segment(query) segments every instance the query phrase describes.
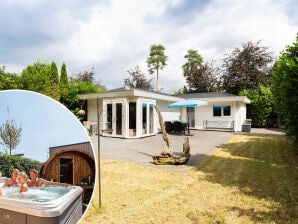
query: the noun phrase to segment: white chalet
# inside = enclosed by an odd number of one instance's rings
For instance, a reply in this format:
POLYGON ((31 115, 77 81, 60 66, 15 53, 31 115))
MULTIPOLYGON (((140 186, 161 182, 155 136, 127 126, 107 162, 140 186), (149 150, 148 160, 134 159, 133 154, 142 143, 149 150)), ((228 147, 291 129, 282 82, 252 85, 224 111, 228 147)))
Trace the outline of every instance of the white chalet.
POLYGON ((87 109, 87 120, 84 125, 96 126, 99 117, 101 135, 106 136, 125 138, 139 138, 154 135, 160 131, 160 127, 157 115, 153 105, 156 105, 160 111, 165 122, 171 122, 179 120, 189 121, 189 125, 191 129, 204 130, 218 129, 223 130, 228 130, 236 132, 240 132, 243 124, 246 118, 246 104, 250 104, 250 100, 244 96, 240 96, 219 92, 197 93, 181 95, 178 96, 138 89, 128 89, 122 88, 95 94, 88 94, 80 95, 80 100, 84 102, 87 109), (208 102, 208 105, 196 107, 170 109, 167 105, 185 99, 191 99, 204 101, 208 102))

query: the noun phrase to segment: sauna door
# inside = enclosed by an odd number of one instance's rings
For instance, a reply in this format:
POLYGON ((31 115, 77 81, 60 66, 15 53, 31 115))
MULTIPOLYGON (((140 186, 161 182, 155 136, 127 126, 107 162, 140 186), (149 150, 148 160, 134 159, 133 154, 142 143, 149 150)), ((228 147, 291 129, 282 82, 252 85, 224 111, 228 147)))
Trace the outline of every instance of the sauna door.
POLYGON ((60 182, 63 183, 73 184, 73 159, 71 158, 60 158, 60 182))

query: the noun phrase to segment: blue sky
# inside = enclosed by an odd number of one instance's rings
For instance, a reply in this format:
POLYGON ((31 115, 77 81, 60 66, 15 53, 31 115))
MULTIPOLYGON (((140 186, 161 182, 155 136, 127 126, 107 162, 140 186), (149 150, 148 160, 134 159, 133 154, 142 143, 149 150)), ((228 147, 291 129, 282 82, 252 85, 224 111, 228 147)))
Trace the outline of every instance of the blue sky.
POLYGON ((160 74, 159 85, 163 92, 171 93, 175 90, 182 88, 185 83, 181 67, 185 62, 184 56, 189 49, 198 50, 206 62, 213 62, 218 65, 222 64, 222 59, 235 48, 249 41, 257 42, 261 39, 261 45, 267 47, 273 52, 275 57, 288 45, 293 43, 298 29, 298 5, 296 0, 172 0, 152 0, 148 1, 138 0, 65 0, 61 1, 39 0, 3 0, 0 6, 0 66, 7 66, 7 71, 20 73, 26 66, 37 61, 48 62, 55 61, 59 67, 65 61, 69 76, 93 68, 98 78, 109 89, 123 86, 124 80, 128 75, 127 71, 138 65, 144 73, 148 73, 146 62, 151 44, 161 44, 165 46, 168 59, 167 67, 160 74))
MULTIPOLYGON (((21 142, 13 152, 15 154, 22 153, 26 154, 24 156, 44 162, 48 159, 48 155, 49 147, 85 142, 90 141, 89 137, 79 121, 68 109, 56 101, 46 96, 34 92, 17 90, 13 90, 9 91, 0 91, 0 124, 1 126, 6 122, 9 117, 14 119, 17 126, 22 128, 21 142), (8 115, 7 108, 9 108, 9 113, 8 115)), ((3 145, 0 145, 0 149, 2 150, 3 145)))

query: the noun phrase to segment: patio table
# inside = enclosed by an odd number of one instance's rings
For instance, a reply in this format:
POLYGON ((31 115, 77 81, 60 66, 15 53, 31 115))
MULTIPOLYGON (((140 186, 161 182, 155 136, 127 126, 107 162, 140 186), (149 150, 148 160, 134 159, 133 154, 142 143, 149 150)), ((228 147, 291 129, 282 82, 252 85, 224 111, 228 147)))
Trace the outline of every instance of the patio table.
POLYGON ((183 132, 185 136, 185 131, 187 130, 189 135, 189 123, 187 121, 183 120, 173 120, 170 122, 165 122, 166 130, 169 133, 173 132, 177 133, 181 133, 183 132))

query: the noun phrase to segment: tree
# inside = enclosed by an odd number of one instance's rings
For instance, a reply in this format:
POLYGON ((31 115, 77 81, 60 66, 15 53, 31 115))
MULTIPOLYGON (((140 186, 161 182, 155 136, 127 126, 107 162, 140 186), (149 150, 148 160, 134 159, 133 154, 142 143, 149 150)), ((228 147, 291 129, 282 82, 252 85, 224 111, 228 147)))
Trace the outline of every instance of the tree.
POLYGON ((37 62, 32 65, 27 66, 22 72, 21 77, 21 81, 20 88, 23 89, 37 92, 50 96, 51 92, 49 77, 49 74, 51 70, 51 65, 46 63, 37 62))
POLYGON ((94 66, 93 68, 92 66, 91 71, 87 71, 81 72, 75 75, 76 76, 72 79, 76 82, 81 82, 79 81, 92 83, 94 84, 101 88, 102 87, 101 82, 100 80, 96 81, 95 78, 94 66))
POLYGON ((96 82, 95 83, 95 77, 94 79, 95 74, 93 70, 89 72, 87 71, 82 72, 84 73, 79 73, 75 75, 76 76, 70 78, 69 83, 68 95, 67 96, 64 103, 75 115, 81 107, 79 100, 79 94, 97 93, 102 92, 106 90, 105 86, 101 85, 100 86, 100 81, 96 82))
POLYGON ((296 36, 296 43, 292 43, 294 44, 286 47, 285 51, 281 53, 281 55, 274 65, 272 73, 272 93, 273 93, 276 110, 279 116, 281 123, 285 125, 285 128, 288 136, 298 145, 298 88, 298 33, 296 36))
POLYGON ((150 49, 150 54, 146 62, 149 69, 150 74, 153 74, 155 70, 156 72, 156 84, 155 91, 159 91, 158 87, 159 71, 159 70, 163 70, 163 68, 167 65, 166 62, 168 58, 164 53, 165 49, 166 48, 162 45, 160 44, 158 45, 152 45, 150 49))
POLYGON ((175 91, 174 90, 174 95, 178 95, 187 94, 188 92, 188 90, 186 86, 184 86, 184 87, 175 91))
POLYGON ((202 56, 199 54, 197 50, 194 50, 190 49, 184 57, 185 59, 186 57, 187 61, 183 66, 182 64, 183 74, 186 79, 186 83, 187 81, 188 88, 186 93, 195 92, 197 92, 198 86, 194 83, 197 79, 198 77, 198 69, 202 66, 203 60, 202 56))
POLYGON ((188 84, 188 92, 191 93, 215 91, 218 87, 219 85, 217 80, 215 77, 215 72, 214 68, 207 63, 205 63, 198 68, 193 71, 191 75, 187 77, 186 81, 188 84))
POLYGON ((69 88, 68 81, 68 77, 65 63, 63 63, 61 68, 60 79, 59 85, 60 93, 60 101, 61 103, 65 103, 68 93, 69 88))
POLYGON ((58 101, 60 101, 59 81, 59 76, 57 66, 55 62, 52 62, 51 65, 51 69, 49 74, 50 88, 50 96, 54 99, 58 101))
MULTIPOLYGON (((9 117, 5 124, 4 123, 1 127, 0 125, 0 136, 3 142, 2 145, 3 145, 8 148, 10 155, 11 155, 12 150, 14 150, 20 142, 21 140, 21 136, 22 128, 17 126, 14 120, 14 119, 9 117)), ((8 112, 9 114, 9 109, 8 112)))
POLYGON ((95 74, 94 69, 93 67, 91 71, 84 71, 83 73, 81 72, 77 74, 72 78, 71 79, 72 86, 76 88, 77 90, 77 94, 81 94, 94 93, 102 92, 106 90, 105 86, 101 85, 101 80, 95 81, 95 74))
POLYGON ((79 102, 79 94, 97 93, 105 91, 105 87, 104 86, 100 87, 91 82, 75 81, 72 79, 70 79, 69 82, 69 88, 68 93, 65 99, 64 100, 64 105, 76 115, 76 114, 81 108, 81 106, 79 102))
POLYGON ((183 65, 182 66, 184 78, 185 77, 191 76, 193 72, 194 72, 202 65, 203 61, 203 59, 201 55, 195 50, 189 49, 191 50, 188 50, 186 55, 183 57, 187 59, 187 62, 183 65))
POLYGON ((96 93, 103 92, 105 89, 105 87, 100 87, 95 84, 94 83, 81 81, 77 82, 72 81, 70 84, 72 87, 76 89, 77 94, 81 94, 96 93))
POLYGON ((216 71, 213 66, 208 63, 203 63, 203 59, 201 55, 195 50, 190 49, 184 57, 188 60, 187 61, 183 66, 182 64, 183 74, 186 79, 187 87, 188 87, 186 93, 191 93, 204 92, 215 91, 219 85, 217 80, 216 77, 216 71))
POLYGON ((271 63, 273 60, 272 53, 267 51, 268 49, 264 47, 259 46, 260 40, 256 43, 248 42, 246 44, 242 44, 242 49, 237 48, 232 51, 224 60, 223 67, 223 74, 222 79, 223 83, 223 87, 226 92, 238 95, 239 91, 243 89, 256 89, 260 83, 261 84, 267 87, 270 83, 271 67, 271 63))
POLYGON ((252 119, 252 126, 255 127, 272 127, 275 122, 276 124, 277 120, 276 115, 274 111, 274 105, 272 91, 271 93, 270 87, 266 87, 262 85, 260 85, 257 89, 249 90, 244 90, 240 91, 239 95, 246 96, 251 100, 251 104, 247 105, 247 117, 251 119, 252 119))
POLYGON ((5 66, 1 67, 0 68, 0 90, 12 89, 16 89, 19 88, 20 82, 20 78, 17 74, 5 72, 5 66))
POLYGON ((151 84, 152 79, 148 80, 147 81, 146 75, 141 72, 138 65, 133 69, 126 71, 129 73, 130 77, 126 79, 124 79, 124 86, 126 86, 132 88, 137 88, 147 90, 152 90, 153 88, 153 86, 151 84))

